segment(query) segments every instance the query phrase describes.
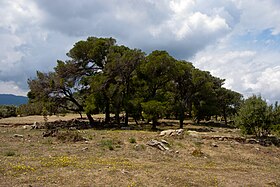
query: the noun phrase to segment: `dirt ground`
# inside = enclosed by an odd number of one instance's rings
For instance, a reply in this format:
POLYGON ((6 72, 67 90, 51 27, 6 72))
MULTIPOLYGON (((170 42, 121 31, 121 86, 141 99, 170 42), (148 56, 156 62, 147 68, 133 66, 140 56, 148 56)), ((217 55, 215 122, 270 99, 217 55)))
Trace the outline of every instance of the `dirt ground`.
MULTIPOLYGON (((68 133, 83 137, 82 141, 75 142, 63 141, 57 137, 42 137, 43 129, 24 129, 23 125, 9 126, 7 121, 1 119, 0 136, 0 186, 24 186, 28 187, 55 186, 152 186, 271 186, 280 186, 280 148, 275 146, 262 146, 258 144, 241 143, 232 139, 207 139, 202 137, 208 136, 235 137, 240 136, 239 131, 234 129, 204 126, 185 125, 185 133, 181 136, 159 136, 159 132, 128 130, 96 130, 92 129, 67 131, 59 130, 64 133, 68 133), (167 151, 162 151, 154 147, 148 146, 147 142, 153 139, 161 141, 163 139, 169 143, 167 151)), ((9 119, 10 121, 24 124, 36 121, 41 117, 34 117, 9 119)), ((174 129, 178 128, 178 124, 169 122, 169 126, 159 127, 174 129)))

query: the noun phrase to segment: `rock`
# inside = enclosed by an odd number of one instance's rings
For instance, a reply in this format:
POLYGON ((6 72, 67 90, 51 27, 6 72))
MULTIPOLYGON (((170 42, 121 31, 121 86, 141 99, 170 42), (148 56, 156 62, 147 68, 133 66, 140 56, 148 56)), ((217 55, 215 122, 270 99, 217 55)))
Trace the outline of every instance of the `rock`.
POLYGON ((218 145, 214 143, 213 144, 212 142, 211 147, 218 147, 218 145))
POLYGON ((224 139, 224 137, 221 137, 220 136, 219 141, 223 141, 224 139))
POLYGON ((31 129, 38 129, 39 127, 39 123, 38 122, 34 122, 32 126, 31 124, 31 129))
POLYGON ((194 137, 199 137, 199 136, 198 132, 189 130, 188 132, 187 130, 188 135, 194 137))
POLYGON ((165 140, 161 140, 162 143, 169 145, 169 143, 165 140))
POLYGON ((88 147, 84 147, 86 148, 82 148, 82 151, 84 151, 88 150, 88 147))
POLYGON ((17 134, 12 135, 15 137, 23 138, 23 135, 17 134))
POLYGON ((24 125, 23 128, 24 129, 28 129, 31 128, 27 125, 24 125))
POLYGON ((255 144, 260 143, 256 140, 251 138, 252 139, 246 139, 246 141, 244 142, 251 144, 255 144))
POLYGON ((149 140, 151 141, 147 142, 147 145, 158 148, 159 149, 162 151, 170 150, 169 149, 165 144, 165 143, 155 140, 149 140))
POLYGON ((179 154, 179 151, 174 152, 177 154, 179 154))
POLYGON ((128 174, 129 172, 123 169, 121 171, 122 174, 128 174))
POLYGON ((171 129, 167 130, 161 131, 159 135, 162 136, 179 136, 183 134, 184 130, 185 129, 180 129, 174 130, 171 129))

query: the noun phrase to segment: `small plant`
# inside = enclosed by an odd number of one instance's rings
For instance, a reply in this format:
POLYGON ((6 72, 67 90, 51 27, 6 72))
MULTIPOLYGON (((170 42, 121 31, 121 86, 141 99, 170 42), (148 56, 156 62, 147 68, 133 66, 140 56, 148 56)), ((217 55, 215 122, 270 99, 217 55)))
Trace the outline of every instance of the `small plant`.
POLYGON ((130 137, 132 138, 129 138, 129 142, 133 144, 136 143, 136 139, 134 137, 130 137))
POLYGON ((200 150, 202 149, 198 148, 194 150, 191 154, 196 157, 201 157, 205 154, 200 150))
POLYGON ((57 156, 59 157, 54 157, 47 159, 45 159, 41 160, 41 165, 45 167, 62 167, 75 166, 77 163, 77 159, 76 157, 66 156, 57 156))
POLYGON ((101 140, 101 145, 102 147, 106 147, 110 150, 114 150, 113 144, 113 140, 101 140))
POLYGON ((22 172, 35 171, 35 168, 32 167, 27 165, 21 164, 17 164, 15 165, 11 165, 11 168, 16 172, 22 172))
POLYGON ((6 151, 4 155, 7 156, 15 156, 17 154, 13 151, 7 151, 7 153, 6 151))
POLYGON ((85 140, 85 139, 79 132, 75 131, 67 131, 65 132, 59 132, 57 135, 57 139, 62 141, 65 142, 76 142, 85 140))
POLYGON ((43 118, 45 123, 49 122, 48 121, 48 112, 46 108, 47 107, 43 107, 42 112, 43 118))

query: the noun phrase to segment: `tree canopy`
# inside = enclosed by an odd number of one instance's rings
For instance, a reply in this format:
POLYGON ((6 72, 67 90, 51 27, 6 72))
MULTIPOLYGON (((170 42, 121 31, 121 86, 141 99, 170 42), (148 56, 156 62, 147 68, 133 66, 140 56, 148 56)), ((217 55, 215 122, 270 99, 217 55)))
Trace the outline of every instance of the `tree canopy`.
POLYGON ((222 87, 225 80, 215 77, 208 72, 200 70, 194 67, 192 63, 176 59, 165 51, 156 50, 147 55, 139 49, 131 49, 125 46, 116 44, 116 40, 112 38, 104 38, 90 37, 84 41, 80 41, 74 44, 73 48, 67 53, 68 59, 64 61, 58 60, 53 72, 38 72, 36 77, 28 80, 30 91, 28 95, 31 103, 38 102, 51 103, 56 106, 65 110, 81 113, 86 113, 92 127, 96 124, 91 115, 95 113, 105 113, 105 123, 115 122, 114 123, 120 124, 120 114, 124 112, 124 124, 128 126, 128 120, 130 116, 136 120, 143 119, 151 120, 155 129, 159 118, 174 116, 180 121, 180 127, 183 127, 183 122, 186 117, 191 117, 199 121, 214 115, 222 115, 226 121, 228 115, 234 115, 236 112, 242 97, 239 93, 233 91, 222 87), (115 114, 113 119, 109 117, 111 113, 115 114))

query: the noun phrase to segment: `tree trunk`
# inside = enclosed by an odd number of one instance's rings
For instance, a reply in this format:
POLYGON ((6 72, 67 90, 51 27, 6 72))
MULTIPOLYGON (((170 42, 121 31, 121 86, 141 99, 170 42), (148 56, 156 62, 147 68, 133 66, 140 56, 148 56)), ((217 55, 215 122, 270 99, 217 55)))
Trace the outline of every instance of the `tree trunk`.
POLYGON ((180 128, 182 129, 183 128, 184 114, 184 110, 182 107, 180 110, 179 120, 180 124, 180 128))
POLYGON ((79 111, 80 119, 84 118, 82 116, 82 115, 81 111, 80 113, 79 111))
POLYGON ((128 113, 126 110, 125 119, 125 126, 128 126, 128 116, 129 118, 128 113))
POLYGON ((184 121, 181 117, 180 119, 180 129, 183 129, 183 121, 184 121))
POLYGON ((157 128, 156 129, 157 124, 157 120, 153 119, 152 122, 152 130, 156 130, 157 128))
POLYGON ((86 115, 89 121, 91 128, 95 127, 94 126, 94 120, 90 114, 88 112, 86 115))
POLYGON ((106 101, 105 112, 105 123, 109 123, 110 121, 110 105, 108 101, 106 101))
POLYGON ((227 110, 223 109, 223 115, 225 123, 226 126, 227 124, 227 118, 226 111, 227 110))
POLYGON ((116 122, 118 125, 119 127, 120 125, 120 116, 119 115, 120 113, 118 109, 115 113, 115 118, 116 122))

